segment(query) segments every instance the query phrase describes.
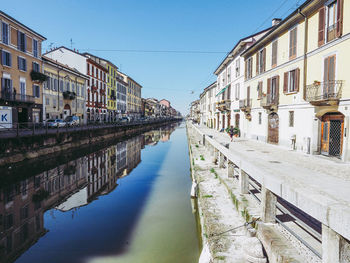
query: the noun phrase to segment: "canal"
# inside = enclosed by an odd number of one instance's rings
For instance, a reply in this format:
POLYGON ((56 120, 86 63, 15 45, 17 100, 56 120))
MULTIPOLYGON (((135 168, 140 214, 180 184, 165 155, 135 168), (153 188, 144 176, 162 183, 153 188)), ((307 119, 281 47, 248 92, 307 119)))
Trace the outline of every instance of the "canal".
POLYGON ((80 152, 68 153, 49 159, 19 165, 0 170, 0 262, 14 262, 18 263, 33 262, 80 262, 84 263, 125 262, 198 262, 199 254, 199 246, 195 216, 192 212, 190 197, 191 184, 185 125, 184 123, 176 123, 113 144, 101 149, 85 149, 80 152))

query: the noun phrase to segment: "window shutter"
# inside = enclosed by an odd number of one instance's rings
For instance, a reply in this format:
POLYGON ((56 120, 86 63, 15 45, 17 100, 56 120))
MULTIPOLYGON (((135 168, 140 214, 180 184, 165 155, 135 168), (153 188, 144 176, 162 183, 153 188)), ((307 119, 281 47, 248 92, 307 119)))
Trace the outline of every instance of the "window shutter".
POLYGON ((35 98, 35 86, 33 84, 32 89, 32 93, 35 98))
POLYGON ((267 81, 267 94, 271 94, 271 78, 268 78, 267 81))
POLYGON ((343 22, 343 4, 344 0, 338 0, 337 7, 337 13, 336 30, 336 35, 337 37, 341 37, 342 36, 343 22))
POLYGON ((25 33, 24 36, 24 50, 23 48, 24 52, 26 52, 27 48, 27 39, 25 33))
POLYGON ((32 70, 35 71, 37 71, 35 69, 35 65, 33 61, 32 64, 32 70))
POLYGON ((319 47, 323 45, 325 41, 325 7, 322 7, 319 11, 319 17, 318 34, 318 45, 319 47))
POLYGON ((37 84, 36 89, 37 95, 36 93, 38 99, 39 97, 40 99, 40 86, 38 85, 37 84))
POLYGON ((256 75, 260 74, 259 73, 259 52, 257 52, 256 57, 256 75))
POLYGON ((283 89, 283 93, 287 93, 288 91, 288 80, 289 72, 285 72, 284 75, 284 82, 283 89))
POLYGON ((18 67, 19 70, 20 68, 20 59, 21 58, 17 57, 18 67))
POLYGON ((17 47, 20 51, 20 31, 17 30, 17 47))
POLYGON ((280 78, 278 74, 276 77, 276 94, 278 97, 279 93, 279 86, 280 78))
POLYGON ((300 82, 299 84, 300 80, 300 68, 297 68, 295 74, 295 91, 298 92, 299 92, 300 82))
POLYGON ((263 53, 263 72, 267 71, 266 70, 266 48, 264 48, 263 53))
POLYGON ((1 90, 4 91, 5 89, 5 82, 4 78, 1 78, 1 90))
POLYGON ((12 67, 12 55, 13 54, 9 53, 9 66, 12 67))
POLYGON ((1 65, 4 65, 5 59, 4 57, 5 55, 4 51, 1 51, 1 65))

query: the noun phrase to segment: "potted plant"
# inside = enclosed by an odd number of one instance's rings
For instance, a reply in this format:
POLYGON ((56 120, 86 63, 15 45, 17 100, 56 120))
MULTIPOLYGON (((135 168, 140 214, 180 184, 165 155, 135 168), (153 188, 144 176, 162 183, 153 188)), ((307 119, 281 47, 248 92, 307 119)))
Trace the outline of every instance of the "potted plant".
POLYGON ((238 127, 235 127, 233 130, 234 137, 239 137, 240 131, 238 127))
POLYGON ((314 85, 316 86, 318 86, 322 83, 320 81, 314 80, 314 85))

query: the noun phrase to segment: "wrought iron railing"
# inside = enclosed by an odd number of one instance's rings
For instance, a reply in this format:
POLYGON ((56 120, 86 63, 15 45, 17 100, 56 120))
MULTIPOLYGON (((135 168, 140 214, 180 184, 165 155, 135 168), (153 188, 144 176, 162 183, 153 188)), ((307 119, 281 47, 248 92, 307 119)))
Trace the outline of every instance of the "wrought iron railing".
POLYGON ((328 100, 336 100, 340 99, 342 92, 342 88, 344 81, 342 80, 334 80, 332 81, 320 82, 316 82, 310 85, 306 86, 306 95, 305 97, 306 101, 310 102, 314 102, 328 100))
POLYGON ((261 98, 260 102, 260 106, 262 107, 266 107, 277 106, 279 103, 279 96, 276 94, 266 94, 265 96, 261 98))
POLYGON ((1 99, 6 101, 17 102, 35 103, 35 97, 33 96, 21 94, 17 94, 12 92, 8 92, 2 91, 1 94, 1 99))

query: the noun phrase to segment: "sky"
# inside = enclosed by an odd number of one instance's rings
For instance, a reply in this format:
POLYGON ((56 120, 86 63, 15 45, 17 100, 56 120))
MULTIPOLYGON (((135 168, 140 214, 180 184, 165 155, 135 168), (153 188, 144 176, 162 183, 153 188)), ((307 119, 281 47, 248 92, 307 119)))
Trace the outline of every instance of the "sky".
POLYGON ((271 26, 272 17, 284 18, 301 4, 304 0, 178 0, 174 1, 164 0, 26 0, 18 1, 14 0, 1 2, 1 10, 47 38, 43 45, 43 53, 51 47, 67 46, 77 49, 81 52, 87 51, 109 60, 119 67, 121 71, 127 74, 143 86, 142 97, 146 98, 151 97, 170 100, 173 107, 185 115, 188 111, 190 102, 198 98, 203 89, 216 80, 214 72, 217 67, 239 39, 271 26), (159 52, 161 51, 177 51, 175 52, 159 52))

